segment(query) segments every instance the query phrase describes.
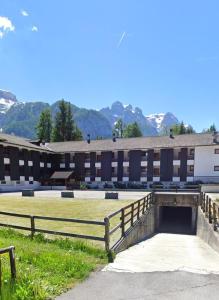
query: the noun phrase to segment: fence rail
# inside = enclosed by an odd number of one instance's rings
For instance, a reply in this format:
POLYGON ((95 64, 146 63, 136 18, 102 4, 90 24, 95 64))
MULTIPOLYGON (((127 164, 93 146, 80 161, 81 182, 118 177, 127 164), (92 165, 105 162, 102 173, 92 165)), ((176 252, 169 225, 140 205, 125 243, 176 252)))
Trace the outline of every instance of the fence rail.
POLYGON ((207 195, 206 194, 202 192, 201 194, 200 201, 201 202, 200 205, 203 212, 208 219, 209 223, 212 224, 215 231, 218 231, 219 227, 219 205, 207 195))
POLYGON ((86 239, 98 241, 101 241, 105 243, 105 248, 108 252, 122 237, 124 237, 129 229, 134 226, 136 222, 140 219, 142 215, 146 213, 150 208, 153 204, 153 192, 140 199, 112 213, 103 219, 105 221, 100 221, 86 220, 55 217, 44 216, 32 215, 23 214, 0 211, 0 215, 13 217, 18 218, 22 218, 29 219, 30 226, 24 226, 4 223, 0 222, 0 227, 7 227, 15 229, 30 231, 31 237, 34 237, 34 233, 43 233, 57 235, 82 239, 86 239), (78 223, 83 224, 89 225, 100 226, 104 227, 104 236, 86 235, 75 233, 70 233, 59 231, 44 229, 36 227, 36 220, 42 220, 60 222, 78 223), (110 242, 112 235, 120 230, 119 238, 118 236, 115 244, 111 247, 110 242), (112 226, 116 221, 117 223, 112 229, 112 226), (118 218, 119 222, 115 219, 112 221, 113 218, 118 218))
POLYGON ((9 216, 20 218, 25 218, 30 220, 30 226, 23 226, 11 224, 0 223, 0 226, 5 227, 6 227, 28 231, 30 231, 32 238, 36 232, 50 234, 63 236, 70 237, 100 241, 105 241, 105 237, 94 236, 90 235, 84 235, 80 234, 63 232, 59 231, 50 230, 37 228, 35 222, 35 220, 43 220, 61 222, 79 223, 88 225, 105 226, 105 222, 101 221, 84 220, 78 219, 63 218, 55 217, 39 216, 14 213, 0 211, 0 215, 4 215, 9 216))
POLYGON ((132 226, 133 227, 136 223, 141 217, 143 215, 149 210, 154 203, 154 198, 153 193, 149 193, 149 194, 142 198, 116 211, 109 215, 104 219, 106 224, 108 224, 106 228, 107 232, 106 237, 106 250, 109 250, 115 246, 121 238, 125 236, 132 226), (110 239, 112 235, 120 230, 120 234, 119 237, 116 241, 112 247, 110 244, 110 239), (119 223, 117 223, 112 229, 111 226, 111 220, 116 217, 119 218, 119 223))

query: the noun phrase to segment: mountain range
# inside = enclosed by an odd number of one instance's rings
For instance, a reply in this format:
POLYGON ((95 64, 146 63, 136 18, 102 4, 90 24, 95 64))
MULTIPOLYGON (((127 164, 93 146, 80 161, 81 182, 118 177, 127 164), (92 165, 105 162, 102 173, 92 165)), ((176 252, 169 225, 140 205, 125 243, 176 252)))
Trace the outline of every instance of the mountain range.
MULTIPOLYGON (((170 128, 173 124, 178 124, 179 120, 171 112, 147 115, 145 116, 140 108, 130 105, 125 105, 118 101, 116 101, 110 107, 106 107, 99 110, 92 109, 80 108, 72 104, 71 103, 75 122, 82 132, 84 137, 89 133, 93 139, 99 137, 108 138, 112 136, 112 129, 119 118, 121 118, 125 124, 136 122, 138 123, 144 136, 154 136, 159 135, 170 128)), ((3 132, 20 136, 32 139, 36 138, 35 132, 35 128, 41 113, 45 108, 50 108, 53 116, 54 116, 58 109, 59 100, 51 105, 45 102, 40 101, 34 102, 20 102, 13 93, 1 90, 0 91, 0 127, 3 132)))

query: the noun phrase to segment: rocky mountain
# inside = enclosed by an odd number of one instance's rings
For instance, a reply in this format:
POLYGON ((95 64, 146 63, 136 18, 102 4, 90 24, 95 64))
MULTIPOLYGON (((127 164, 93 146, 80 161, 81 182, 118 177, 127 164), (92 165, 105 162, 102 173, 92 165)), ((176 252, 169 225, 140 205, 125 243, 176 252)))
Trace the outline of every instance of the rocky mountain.
POLYGON ((9 110, 11 106, 17 102, 16 96, 10 92, 2 90, 0 90, 0 113, 5 113, 9 110))
POLYGON ((178 124, 179 124, 179 121, 172 113, 169 112, 165 113, 153 114, 146 116, 147 121, 155 128, 156 128, 158 134, 162 134, 168 131, 173 125, 178 124))
MULTIPOLYGON (((158 135, 174 124, 179 122, 175 116, 172 113, 160 114, 145 116, 140 108, 136 107, 135 108, 130 105, 124 105, 118 101, 113 103, 111 107, 107 107, 100 110, 99 111, 91 109, 80 108, 72 104, 72 109, 75 121, 77 125, 81 130, 84 137, 89 133, 93 139, 99 137, 108 138, 112 136, 112 130, 116 121, 120 118, 127 124, 132 123, 136 121, 139 125, 142 131, 143 135, 158 135)), ((45 108, 50 108, 53 116, 54 116, 58 109, 58 101, 51 105, 47 103, 39 101, 37 102, 19 102, 14 94, 0 90, 0 128, 3 132, 29 138, 35 138, 35 129, 41 113, 45 108)))
POLYGON ((107 118, 113 128, 116 121, 121 118, 125 124, 132 123, 136 121, 139 125, 144 136, 145 135, 153 135, 151 136, 162 134, 167 131, 168 131, 171 126, 180 122, 173 114, 169 112, 165 113, 153 114, 146 116, 145 117, 141 109, 137 107, 133 108, 132 105, 124 105, 118 101, 112 104, 111 108, 107 107, 100 110, 101 113, 107 118))

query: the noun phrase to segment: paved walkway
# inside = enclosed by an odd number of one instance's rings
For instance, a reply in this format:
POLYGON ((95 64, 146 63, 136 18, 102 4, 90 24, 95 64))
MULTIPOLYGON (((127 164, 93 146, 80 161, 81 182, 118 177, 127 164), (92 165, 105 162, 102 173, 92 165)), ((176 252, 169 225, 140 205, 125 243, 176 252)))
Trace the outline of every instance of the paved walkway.
POLYGON ((219 288, 219 255, 206 244, 196 236, 168 234, 159 234, 146 241, 140 243, 117 255, 114 263, 107 265, 102 271, 92 274, 89 279, 63 295, 57 298, 57 300, 128 300, 158 299, 163 300, 171 299, 176 300, 181 299, 185 300, 189 299, 200 300, 214 300, 218 298, 219 288))

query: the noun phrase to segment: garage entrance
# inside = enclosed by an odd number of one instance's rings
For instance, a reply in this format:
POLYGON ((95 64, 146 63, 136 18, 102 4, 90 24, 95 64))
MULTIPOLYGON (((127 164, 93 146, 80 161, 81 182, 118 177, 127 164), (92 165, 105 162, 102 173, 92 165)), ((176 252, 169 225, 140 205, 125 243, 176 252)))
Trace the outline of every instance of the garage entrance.
POLYGON ((190 207, 184 207, 178 206, 180 207, 170 206, 161 206, 159 209, 159 222, 158 231, 160 232, 173 233, 188 234, 192 234, 194 233, 192 227, 192 208, 190 207))

